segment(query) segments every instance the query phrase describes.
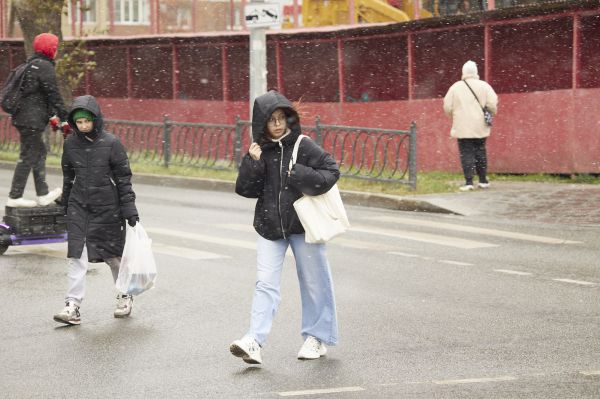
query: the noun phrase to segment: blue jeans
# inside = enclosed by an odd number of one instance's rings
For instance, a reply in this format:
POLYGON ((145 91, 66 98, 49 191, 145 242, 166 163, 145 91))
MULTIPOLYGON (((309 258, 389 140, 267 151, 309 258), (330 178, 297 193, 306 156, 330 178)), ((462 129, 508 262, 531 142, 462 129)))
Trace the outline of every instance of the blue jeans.
POLYGON ((290 244, 294 255, 299 283, 302 303, 302 318, 301 335, 305 338, 310 335, 315 337, 327 345, 335 345, 337 341, 337 321, 333 287, 330 268, 326 255, 326 249, 325 244, 312 244, 306 243, 304 234, 294 234, 285 239, 271 241, 259 236, 257 247, 257 279, 252 306, 250 329, 246 335, 255 339, 261 346, 265 343, 272 326, 273 319, 280 302, 280 287, 281 277, 286 250, 290 244))

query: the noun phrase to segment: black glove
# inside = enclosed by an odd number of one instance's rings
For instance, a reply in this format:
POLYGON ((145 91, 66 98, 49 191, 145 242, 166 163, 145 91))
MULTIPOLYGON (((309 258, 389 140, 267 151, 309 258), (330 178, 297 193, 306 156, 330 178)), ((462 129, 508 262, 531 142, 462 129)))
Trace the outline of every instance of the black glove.
POLYGON ((128 224, 132 227, 134 227, 139 220, 139 217, 137 216, 132 216, 127 219, 128 224))

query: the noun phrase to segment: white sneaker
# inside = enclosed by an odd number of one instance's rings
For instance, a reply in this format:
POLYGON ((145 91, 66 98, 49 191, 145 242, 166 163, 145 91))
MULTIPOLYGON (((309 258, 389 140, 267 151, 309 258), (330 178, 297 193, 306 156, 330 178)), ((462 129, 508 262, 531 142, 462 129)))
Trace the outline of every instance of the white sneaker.
POLYGON ((124 318, 129 316, 132 310, 133 296, 126 294, 118 294, 117 297, 117 304, 116 308, 114 312, 114 318, 124 318))
POLYGON ((260 345, 254 340, 256 339, 246 336, 241 339, 234 341, 230 346, 230 351, 233 355, 237 357, 241 357, 244 362, 251 364, 262 364, 261 349, 260 345))
POLYGON ((12 207, 16 208, 21 207, 34 207, 37 205, 36 201, 25 199, 21 197, 21 198, 14 199, 10 198, 7 200, 6 205, 8 207, 12 207))
POLYGON ((478 188, 483 189, 489 188, 490 187, 490 183, 489 182, 487 183, 478 183, 478 188))
POLYGON ((65 308, 60 312, 54 315, 53 319, 58 322, 71 325, 79 325, 81 322, 79 308, 74 302, 67 302, 65 308))
POLYGON ((474 186, 472 185, 465 185, 460 187, 459 186, 459 190, 464 192, 469 191, 470 191, 474 190, 474 186))
POLYGON ((317 359, 321 357, 326 355, 327 349, 325 345, 320 341, 316 338, 312 336, 308 336, 305 341, 298 354, 298 359, 308 360, 313 359, 317 359))
POLYGON ((38 196, 37 199, 37 204, 41 206, 46 206, 51 204, 62 195, 62 188, 56 188, 47 194, 43 196, 38 196))

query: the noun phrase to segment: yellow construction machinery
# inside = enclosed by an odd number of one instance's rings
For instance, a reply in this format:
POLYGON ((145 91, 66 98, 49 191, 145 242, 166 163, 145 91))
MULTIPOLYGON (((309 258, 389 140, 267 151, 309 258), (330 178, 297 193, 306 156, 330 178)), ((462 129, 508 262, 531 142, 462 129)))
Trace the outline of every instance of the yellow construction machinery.
MULTIPOLYGON (((385 22, 402 22, 414 19, 415 12, 414 1, 420 1, 418 0, 312 0, 302 0, 302 11, 303 25, 307 27, 311 27, 366 22, 364 23, 385 22), (354 21, 350 21, 350 7, 354 4, 354 21)), ((426 9, 420 8, 420 18, 427 18, 432 16, 432 13, 426 9)))

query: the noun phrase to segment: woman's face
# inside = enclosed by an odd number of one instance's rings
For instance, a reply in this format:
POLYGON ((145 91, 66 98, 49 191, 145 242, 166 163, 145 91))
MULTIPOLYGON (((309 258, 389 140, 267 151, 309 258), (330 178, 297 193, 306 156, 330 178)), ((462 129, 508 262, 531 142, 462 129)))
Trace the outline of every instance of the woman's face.
POLYGON ((278 139, 282 137, 285 133, 287 129, 287 122, 285 112, 281 109, 276 109, 271 115, 271 116, 267 122, 267 128, 269 136, 273 139, 278 139))

